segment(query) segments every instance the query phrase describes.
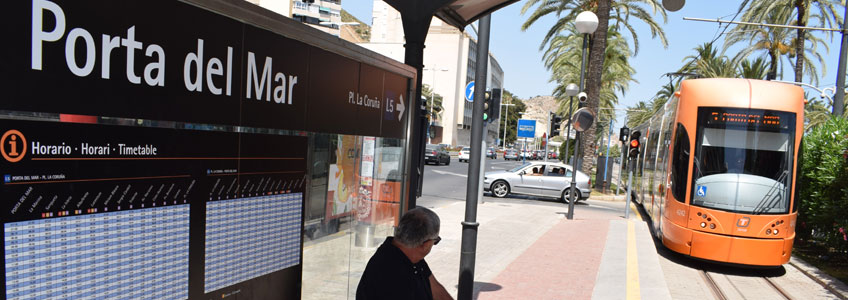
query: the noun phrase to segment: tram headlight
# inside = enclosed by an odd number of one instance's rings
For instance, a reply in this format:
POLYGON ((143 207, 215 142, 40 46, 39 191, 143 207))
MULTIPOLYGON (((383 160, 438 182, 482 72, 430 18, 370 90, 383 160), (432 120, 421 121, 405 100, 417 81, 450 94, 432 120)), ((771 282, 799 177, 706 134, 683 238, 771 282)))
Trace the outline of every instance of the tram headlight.
POLYGON ((779 231, 778 229, 774 229, 773 232, 774 235, 776 235, 780 232, 779 231))
POLYGON ((710 224, 710 229, 715 229, 716 225, 713 223, 710 224))
POLYGON ((772 230, 771 229, 767 229, 766 232, 767 236, 768 235, 772 234, 772 230))
POLYGON ((706 223, 705 222, 701 222, 700 225, 703 229, 704 228, 706 227, 706 223))

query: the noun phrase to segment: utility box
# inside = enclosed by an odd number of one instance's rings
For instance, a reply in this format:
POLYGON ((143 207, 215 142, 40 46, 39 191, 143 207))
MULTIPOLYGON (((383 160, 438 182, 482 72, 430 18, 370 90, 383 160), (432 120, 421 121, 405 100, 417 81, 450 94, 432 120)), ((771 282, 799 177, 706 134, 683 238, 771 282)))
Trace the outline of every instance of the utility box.
POLYGON ((599 155, 597 159, 597 171, 595 180, 592 182, 594 183, 593 188, 598 189, 608 188, 611 181, 612 175, 612 167, 614 164, 615 157, 610 157, 599 155), (608 165, 610 167, 605 167, 608 165), (606 186, 603 185, 606 183, 606 186))

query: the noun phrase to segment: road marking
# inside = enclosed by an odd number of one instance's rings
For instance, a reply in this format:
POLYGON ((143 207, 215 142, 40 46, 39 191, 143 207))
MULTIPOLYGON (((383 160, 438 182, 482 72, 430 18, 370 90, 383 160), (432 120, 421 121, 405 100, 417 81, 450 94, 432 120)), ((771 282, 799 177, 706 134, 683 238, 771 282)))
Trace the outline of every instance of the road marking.
POLYGON ((638 269, 638 260, 635 237, 635 227, 633 221, 628 220, 627 247, 626 286, 626 297, 628 300, 633 299, 641 299, 638 269))
POLYGON ((437 170, 433 170, 433 172, 444 175, 449 175, 458 176, 462 177, 467 178, 467 174, 454 173, 454 172, 443 171, 437 170))
POLYGON ((643 220, 638 210, 635 205, 631 202, 630 204, 630 208, 634 215, 641 221, 643 220))

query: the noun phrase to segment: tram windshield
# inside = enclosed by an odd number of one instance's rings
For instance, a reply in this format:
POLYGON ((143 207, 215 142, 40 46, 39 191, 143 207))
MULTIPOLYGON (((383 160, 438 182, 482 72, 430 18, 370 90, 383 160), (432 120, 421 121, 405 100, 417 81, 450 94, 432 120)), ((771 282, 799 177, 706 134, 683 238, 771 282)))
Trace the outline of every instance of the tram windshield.
POLYGON ((783 214, 789 212, 792 177, 794 141, 795 114, 778 111, 750 109, 699 107, 697 133, 693 172, 692 204, 697 206, 741 213, 760 214, 783 214))

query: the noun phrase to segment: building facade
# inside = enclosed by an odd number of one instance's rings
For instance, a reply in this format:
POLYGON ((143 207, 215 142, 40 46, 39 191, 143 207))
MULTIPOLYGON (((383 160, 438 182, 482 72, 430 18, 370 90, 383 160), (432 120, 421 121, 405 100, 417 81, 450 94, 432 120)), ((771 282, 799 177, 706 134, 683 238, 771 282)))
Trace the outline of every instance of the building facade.
MULTIPOLYGON (((434 123, 435 137, 430 142, 436 144, 448 144, 453 146, 470 145, 472 117, 472 103, 465 100, 465 88, 468 83, 475 80, 477 62, 476 61, 477 41, 469 33, 461 31, 433 17, 425 43, 422 82, 430 87, 437 94, 442 96, 443 110, 434 123)), ((404 34, 400 13, 383 1, 375 0, 372 13, 372 29, 371 42, 359 45, 399 61, 404 61, 404 34)), ((486 88, 490 90, 494 88, 503 88, 504 72, 493 55, 489 52, 487 81, 486 88)), ((497 120, 487 125, 485 141, 489 145, 494 145, 499 135, 497 120)))

